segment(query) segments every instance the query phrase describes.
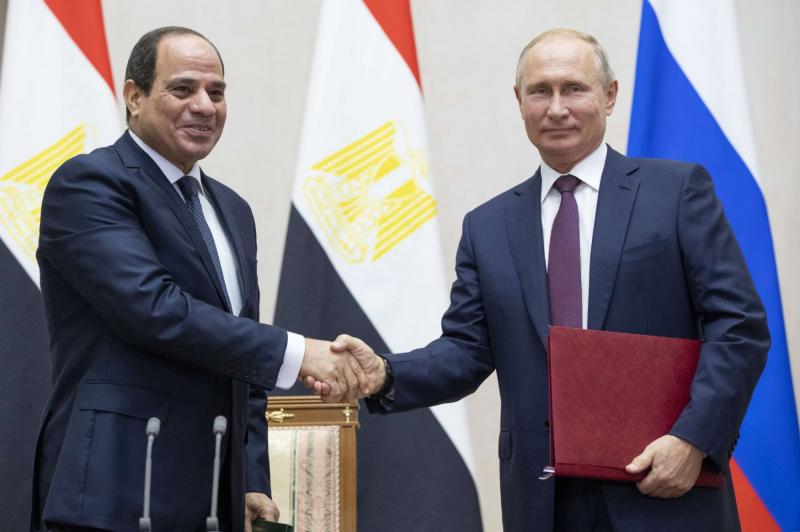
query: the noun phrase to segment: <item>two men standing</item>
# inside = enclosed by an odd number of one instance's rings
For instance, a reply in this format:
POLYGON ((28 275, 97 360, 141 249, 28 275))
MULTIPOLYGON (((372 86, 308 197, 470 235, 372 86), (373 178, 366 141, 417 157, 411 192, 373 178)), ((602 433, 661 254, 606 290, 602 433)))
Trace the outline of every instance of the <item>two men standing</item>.
POLYGON ((164 28, 143 36, 131 55, 124 92, 131 128, 115 145, 69 161, 54 176, 44 198, 39 258, 55 371, 55 385, 38 443, 34 518, 53 528, 126 529, 138 516, 144 425, 150 416, 163 420, 157 453, 169 458, 156 472, 153 515, 174 531, 201 528, 206 513, 212 449, 209 426, 220 412, 231 418, 223 478, 228 529, 245 529, 255 514, 275 519, 278 511, 270 500, 264 412, 266 390, 288 386, 299 376, 328 399, 371 394, 369 409, 386 414, 456 400, 474 391, 491 372, 497 370, 502 404, 499 450, 505 530, 731 530, 739 526, 730 478, 722 489, 691 489, 704 459, 726 473, 738 430, 769 345, 764 311, 706 171, 695 164, 627 158, 604 144, 606 118, 613 112, 618 87, 604 50, 592 36, 569 30, 553 30, 534 39, 520 54, 515 92, 527 133, 544 162, 533 177, 468 213, 464 220, 450 307, 442 319, 443 335, 425 347, 405 354, 378 356, 359 340, 343 335, 330 347, 258 322, 255 229, 249 206, 232 191, 203 173, 196 164, 215 146, 226 120, 224 68, 217 50, 203 36, 182 28, 164 28), (536 481, 549 456, 546 339, 548 324, 698 339, 704 341, 689 403, 670 432, 630 459, 629 472, 651 470, 638 486, 585 480, 536 481))

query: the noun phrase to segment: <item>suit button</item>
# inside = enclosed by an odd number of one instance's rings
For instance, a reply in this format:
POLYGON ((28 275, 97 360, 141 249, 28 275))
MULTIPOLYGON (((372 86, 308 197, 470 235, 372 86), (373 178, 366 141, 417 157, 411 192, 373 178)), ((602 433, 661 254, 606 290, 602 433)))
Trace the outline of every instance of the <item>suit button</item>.
POLYGON ((544 427, 548 429, 550 428, 550 424, 549 420, 545 419, 544 422, 544 427))

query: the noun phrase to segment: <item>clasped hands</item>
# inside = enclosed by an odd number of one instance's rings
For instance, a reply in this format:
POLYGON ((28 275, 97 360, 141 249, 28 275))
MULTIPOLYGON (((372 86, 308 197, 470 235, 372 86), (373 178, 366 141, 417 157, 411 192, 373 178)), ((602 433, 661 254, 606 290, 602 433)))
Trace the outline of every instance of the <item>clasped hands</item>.
POLYGON ((383 359, 361 340, 345 335, 340 335, 334 342, 330 342, 306 338, 304 355, 298 378, 311 390, 322 397, 324 402, 347 402, 377 393, 383 386, 386 377, 383 359))

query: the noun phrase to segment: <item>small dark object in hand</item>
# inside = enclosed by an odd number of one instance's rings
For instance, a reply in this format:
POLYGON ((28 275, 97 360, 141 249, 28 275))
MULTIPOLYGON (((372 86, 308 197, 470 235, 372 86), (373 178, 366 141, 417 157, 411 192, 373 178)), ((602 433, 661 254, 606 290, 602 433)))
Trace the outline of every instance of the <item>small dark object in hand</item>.
POLYGON ((291 525, 280 523, 271 522, 261 519, 256 519, 252 524, 252 532, 292 532, 293 528, 291 525))

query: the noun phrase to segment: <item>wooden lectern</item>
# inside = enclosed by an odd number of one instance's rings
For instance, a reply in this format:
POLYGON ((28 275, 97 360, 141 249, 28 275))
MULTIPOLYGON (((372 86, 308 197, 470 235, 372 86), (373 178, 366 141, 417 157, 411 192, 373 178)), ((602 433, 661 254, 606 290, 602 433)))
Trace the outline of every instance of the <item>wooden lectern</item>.
POLYGON ((357 403, 349 404, 343 403, 325 404, 316 396, 279 396, 269 398, 267 413, 271 481, 273 498, 281 511, 280 522, 291 524, 296 532, 307 532, 321 530, 333 532, 356 532, 356 431, 359 427, 357 403))

